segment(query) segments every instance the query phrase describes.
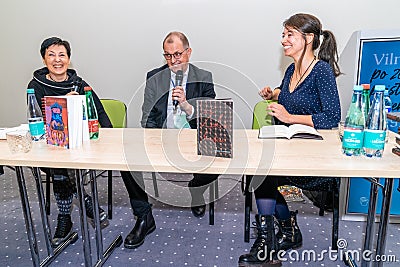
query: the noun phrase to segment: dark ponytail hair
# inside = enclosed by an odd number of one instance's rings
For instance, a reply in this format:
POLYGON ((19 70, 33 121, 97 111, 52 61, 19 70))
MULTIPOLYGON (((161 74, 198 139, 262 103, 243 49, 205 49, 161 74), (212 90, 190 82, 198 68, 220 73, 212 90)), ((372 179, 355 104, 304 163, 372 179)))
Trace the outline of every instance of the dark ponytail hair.
MULTIPOLYGON (((318 57, 319 59, 327 62, 332 67, 335 77, 339 76, 341 73, 338 63, 338 56, 336 40, 332 32, 328 30, 322 30, 322 26, 318 18, 310 14, 304 14, 300 13, 291 16, 291 17, 284 21, 283 26, 286 28, 291 27, 297 30, 303 34, 304 41, 306 39, 306 35, 311 33, 314 35, 312 43, 312 47, 313 51, 319 48, 318 57), (323 37, 322 44, 320 41, 321 34, 323 37)), ((302 62, 306 50, 305 46, 302 55, 299 61, 302 62)))

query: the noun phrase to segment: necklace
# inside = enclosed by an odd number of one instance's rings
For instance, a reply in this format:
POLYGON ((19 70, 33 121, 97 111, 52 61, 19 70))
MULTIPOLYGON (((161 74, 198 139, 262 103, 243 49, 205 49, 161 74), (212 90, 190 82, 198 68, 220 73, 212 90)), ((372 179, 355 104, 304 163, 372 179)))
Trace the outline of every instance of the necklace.
POLYGON ((316 59, 316 56, 314 56, 313 60, 311 62, 308 66, 305 71, 300 77, 300 78, 297 82, 294 88, 293 89, 293 90, 296 89, 299 84, 302 80, 304 76, 310 68, 316 59))
POLYGON ((47 75, 49 79, 50 80, 56 82, 63 82, 68 80, 68 76, 67 74, 65 80, 61 81, 56 81, 52 78, 50 74, 47 74, 47 75))

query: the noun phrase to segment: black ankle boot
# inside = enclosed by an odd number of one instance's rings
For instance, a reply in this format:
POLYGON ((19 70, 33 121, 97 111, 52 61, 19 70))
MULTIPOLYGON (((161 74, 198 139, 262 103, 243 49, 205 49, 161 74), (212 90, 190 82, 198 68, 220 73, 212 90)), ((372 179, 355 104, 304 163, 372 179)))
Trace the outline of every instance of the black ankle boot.
POLYGON ((155 222, 152 213, 151 208, 148 212, 141 216, 137 218, 136 222, 134 227, 125 239, 124 243, 124 247, 129 249, 133 249, 138 247, 142 245, 144 242, 146 236, 154 231, 156 228, 155 222))
POLYGON ((296 209, 296 212, 291 211, 290 214, 290 218, 285 220, 278 220, 279 230, 277 234, 276 235, 277 237, 279 250, 285 250, 294 249, 298 248, 302 246, 302 235, 297 223, 297 215, 298 211, 296 209))
POLYGON ((67 236, 71 233, 72 227, 72 223, 70 214, 59 214, 57 218, 57 226, 52 241, 52 247, 56 247, 64 241, 67 236))
POLYGON ((271 215, 255 215, 256 220, 257 236, 255 241, 248 254, 241 255, 239 259, 239 266, 247 266, 265 264, 276 266, 281 266, 281 262, 276 259, 276 253, 278 250, 277 240, 275 234, 274 221, 274 217, 271 215), (275 253, 271 253, 274 249, 275 253))
MULTIPOLYGON (((88 195, 85 195, 84 199, 86 212, 87 217, 93 220, 94 218, 94 214, 92 197, 88 195)), ((99 208, 99 215, 100 223, 104 222, 107 218, 107 215, 105 211, 100 207, 99 208)))

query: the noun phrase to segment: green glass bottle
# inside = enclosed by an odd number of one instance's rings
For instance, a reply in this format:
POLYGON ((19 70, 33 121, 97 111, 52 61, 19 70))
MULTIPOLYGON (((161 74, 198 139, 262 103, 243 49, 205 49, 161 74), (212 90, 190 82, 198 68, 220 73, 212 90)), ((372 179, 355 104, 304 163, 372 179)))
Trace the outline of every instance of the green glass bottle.
POLYGON ((365 118, 365 121, 367 121, 367 119, 370 107, 370 84, 362 84, 361 86, 363 87, 362 102, 363 109, 365 118))
POLYGON ((98 116, 95 104, 93 99, 92 92, 92 88, 88 86, 84 87, 85 95, 86 95, 87 113, 89 128, 89 135, 90 139, 98 139, 99 135, 99 129, 98 116))

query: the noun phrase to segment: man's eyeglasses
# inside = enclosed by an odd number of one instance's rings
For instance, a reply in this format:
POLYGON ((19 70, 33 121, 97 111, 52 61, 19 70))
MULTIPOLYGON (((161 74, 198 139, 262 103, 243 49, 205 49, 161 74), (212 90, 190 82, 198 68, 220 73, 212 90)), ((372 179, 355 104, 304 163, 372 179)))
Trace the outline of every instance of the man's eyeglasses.
POLYGON ((182 55, 188 48, 185 49, 181 52, 175 52, 174 54, 164 53, 163 55, 166 60, 170 60, 172 59, 172 55, 175 59, 180 59, 182 55))

